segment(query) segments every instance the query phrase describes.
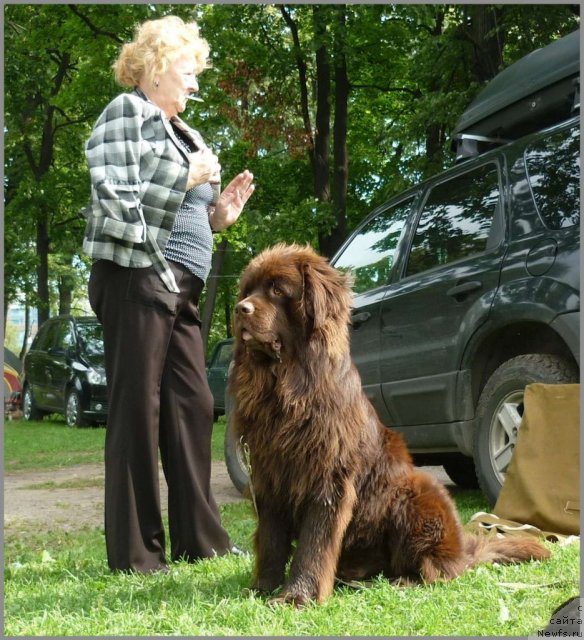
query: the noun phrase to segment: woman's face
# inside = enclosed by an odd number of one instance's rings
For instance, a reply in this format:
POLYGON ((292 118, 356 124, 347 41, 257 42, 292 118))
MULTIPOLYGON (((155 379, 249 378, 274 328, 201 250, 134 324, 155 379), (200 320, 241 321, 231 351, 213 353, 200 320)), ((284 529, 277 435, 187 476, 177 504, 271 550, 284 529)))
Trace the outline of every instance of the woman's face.
POLYGON ((186 54, 172 61, 165 72, 156 76, 155 79, 158 83, 150 93, 151 98, 166 114, 170 118, 185 110, 188 95, 199 90, 196 74, 196 64, 192 55, 186 54))

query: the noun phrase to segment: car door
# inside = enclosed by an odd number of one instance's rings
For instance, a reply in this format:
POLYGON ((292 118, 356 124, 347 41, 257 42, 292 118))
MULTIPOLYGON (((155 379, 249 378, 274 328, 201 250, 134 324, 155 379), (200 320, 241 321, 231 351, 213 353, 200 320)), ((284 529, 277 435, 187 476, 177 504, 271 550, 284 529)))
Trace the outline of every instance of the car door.
POLYGON ((500 171, 497 162, 490 162, 466 171, 461 171, 428 186, 408 251, 400 268, 401 277, 387 289, 382 305, 380 373, 382 382, 382 392, 393 426, 421 425, 451 422, 472 417, 470 408, 457 400, 456 390, 462 374, 459 369, 463 348, 471 334, 486 320, 498 285, 504 247, 503 203, 500 171))
POLYGON ((352 314, 351 345, 351 354, 361 376, 363 388, 383 421, 387 420, 387 412, 381 391, 379 366, 381 305, 394 267, 394 261, 407 219, 411 215, 412 207, 417 195, 413 193, 396 203, 389 203, 376 210, 354 233, 348 241, 339 251, 331 262, 336 268, 349 274, 354 294, 352 314))
POLYGON ((47 394, 47 376, 46 372, 47 360, 47 351, 53 339, 52 330, 55 322, 46 322, 40 328, 31 345, 30 349, 26 355, 24 364, 26 383, 30 386, 37 405, 41 407, 45 405, 45 398, 47 394))
POLYGON ((65 405, 65 395, 67 384, 71 376, 71 372, 69 364, 70 356, 70 350, 74 342, 74 337, 72 324, 68 318, 60 318, 56 320, 52 333, 53 339, 52 344, 48 350, 46 360, 47 389, 45 399, 45 404, 49 407, 62 411, 65 405))

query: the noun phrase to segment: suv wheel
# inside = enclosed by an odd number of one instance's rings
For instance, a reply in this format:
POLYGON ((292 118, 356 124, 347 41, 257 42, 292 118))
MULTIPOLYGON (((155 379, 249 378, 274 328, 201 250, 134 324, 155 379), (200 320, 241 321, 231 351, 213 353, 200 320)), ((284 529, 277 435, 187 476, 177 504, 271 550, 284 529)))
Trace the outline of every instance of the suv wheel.
POLYGON ((235 487, 243 494, 245 494, 249 484, 249 479, 242 447, 232 426, 232 422, 229 418, 229 412, 227 412, 227 420, 225 432, 224 447, 225 460, 228 473, 235 487))
POLYGON ((453 454, 443 461, 443 468, 451 480, 459 487, 463 489, 478 489, 479 487, 475 465, 473 458, 460 454, 453 454))
POLYGON ((37 408, 31 388, 27 385, 24 390, 23 399, 23 415, 25 420, 30 421, 35 421, 40 420, 45 416, 44 412, 37 408))
POLYGON ((79 395, 74 389, 68 392, 66 400, 65 413, 66 422, 68 426, 84 426, 86 423, 84 419, 81 407, 81 403, 79 395))
POLYGON ((530 354, 515 357, 503 363, 491 376, 484 387, 478 402, 474 436, 474 457, 479 485, 492 507, 496 501, 505 478, 507 468, 511 459, 523 413, 523 399, 525 386, 534 383, 557 384, 578 382, 578 373, 575 367, 565 360, 556 356, 540 354, 530 354))

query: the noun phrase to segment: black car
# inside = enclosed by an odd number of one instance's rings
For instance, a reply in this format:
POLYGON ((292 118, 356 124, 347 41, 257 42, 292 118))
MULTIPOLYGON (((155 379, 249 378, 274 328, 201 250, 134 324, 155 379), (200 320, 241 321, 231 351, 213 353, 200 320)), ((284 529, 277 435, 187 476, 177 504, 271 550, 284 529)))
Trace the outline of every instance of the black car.
MULTIPOLYGON (((522 416, 524 387, 532 382, 563 383, 579 381, 580 323, 580 156, 578 70, 578 32, 523 59, 497 76, 462 118, 457 137, 458 165, 404 192, 375 210, 353 233, 331 261, 336 268, 352 273, 354 284, 351 351, 365 390, 384 424, 402 433, 418 464, 442 464, 455 483, 467 487, 480 486, 492 505, 497 499, 513 450, 522 416), (516 93, 520 77, 522 93, 516 93)), ((227 460, 235 484, 241 486, 246 476, 233 442, 226 441, 227 460)))
POLYGON ((95 317, 77 317, 62 315, 50 319, 41 326, 24 360, 23 389, 23 413, 26 420, 39 420, 51 412, 64 414, 68 425, 75 426, 105 422, 107 417, 107 396, 102 327, 95 317))

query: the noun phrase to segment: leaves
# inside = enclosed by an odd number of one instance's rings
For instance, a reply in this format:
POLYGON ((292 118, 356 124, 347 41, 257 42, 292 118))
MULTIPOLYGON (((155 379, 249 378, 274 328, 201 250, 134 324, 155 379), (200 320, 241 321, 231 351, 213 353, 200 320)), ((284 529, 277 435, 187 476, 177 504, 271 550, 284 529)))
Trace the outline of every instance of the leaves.
MULTIPOLYGON (((213 67, 200 76, 202 104, 190 105, 184 116, 220 155, 225 184, 246 167, 254 173, 257 189, 237 224, 222 235, 230 241, 218 288, 211 342, 226 334, 238 276, 250 257, 275 241, 309 242, 317 247, 320 238, 335 231, 344 193, 336 191, 336 209, 328 203, 331 184, 316 192, 312 149, 319 133, 316 123, 319 84, 317 50, 330 70, 330 131, 334 127, 335 67, 344 59, 348 81, 347 124, 348 181, 346 191, 346 233, 356 226, 372 208, 419 180, 453 163, 449 136, 463 110, 486 82, 485 69, 491 74, 534 49, 574 30, 579 24, 569 5, 432 5, 374 4, 320 5, 210 4, 190 5, 30 5, 14 4, 5 6, 5 234, 5 307, 21 293, 33 304, 42 288, 33 271, 46 250, 36 243, 40 227, 47 228, 51 313, 57 310, 58 286, 65 269, 78 276, 73 284, 77 299, 84 298, 88 259, 81 254, 84 222, 76 215, 89 199, 89 176, 82 148, 99 113, 119 91, 110 68, 122 43, 130 40, 137 23, 171 13, 199 21, 202 35, 210 42, 213 67)), ((335 171, 332 134, 326 145, 324 174, 330 184, 335 171)))

